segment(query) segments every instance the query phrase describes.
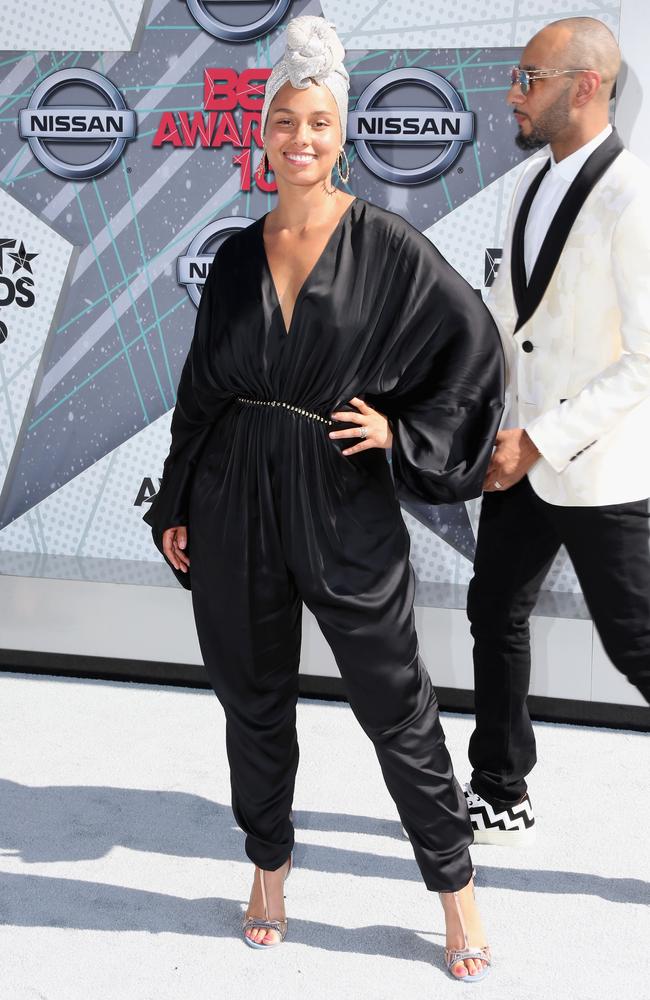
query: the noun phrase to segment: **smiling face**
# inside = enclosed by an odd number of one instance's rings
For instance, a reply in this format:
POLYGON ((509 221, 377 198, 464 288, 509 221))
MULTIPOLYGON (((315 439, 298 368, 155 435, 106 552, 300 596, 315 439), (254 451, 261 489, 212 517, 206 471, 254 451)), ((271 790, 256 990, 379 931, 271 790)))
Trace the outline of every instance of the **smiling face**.
MULTIPOLYGON (((534 149, 559 139, 571 128, 573 99, 576 87, 577 75, 566 74, 532 81, 527 94, 523 94, 518 83, 512 85, 507 98, 519 127, 515 141, 521 149, 534 149)), ((520 63, 522 69, 533 70, 564 69, 575 68, 568 63, 566 57, 568 34, 566 30, 553 30, 547 28, 534 37, 525 48, 520 63)))
POLYGON ((264 135, 264 141, 268 159, 279 186, 283 182, 294 185, 307 186, 329 181, 331 172, 342 144, 341 129, 337 104, 331 92, 326 86, 313 83, 306 89, 295 89, 287 82, 277 92, 270 107, 264 135))

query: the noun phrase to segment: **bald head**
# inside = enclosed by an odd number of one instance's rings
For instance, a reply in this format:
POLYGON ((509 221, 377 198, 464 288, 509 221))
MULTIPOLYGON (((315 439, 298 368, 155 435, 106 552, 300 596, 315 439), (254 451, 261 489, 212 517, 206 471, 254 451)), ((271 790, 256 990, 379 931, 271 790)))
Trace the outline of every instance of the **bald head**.
POLYGON ((553 22, 540 31, 536 37, 550 43, 555 51, 558 59, 557 68, 580 68, 594 70, 601 76, 601 85, 595 98, 607 101, 610 99, 615 81, 620 69, 621 60, 619 47, 613 34, 603 22, 591 17, 572 17, 553 22))

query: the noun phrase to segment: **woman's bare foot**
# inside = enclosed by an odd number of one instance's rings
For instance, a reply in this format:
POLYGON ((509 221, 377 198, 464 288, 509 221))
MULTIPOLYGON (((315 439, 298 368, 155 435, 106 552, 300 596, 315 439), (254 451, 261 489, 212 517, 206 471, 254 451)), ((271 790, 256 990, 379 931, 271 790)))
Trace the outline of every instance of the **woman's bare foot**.
MULTIPOLYGON (((439 893, 445 914, 446 932, 446 949, 461 950, 467 948, 480 949, 486 946, 486 938, 474 897, 473 878, 465 887, 456 893, 446 892, 439 893), (454 896, 456 896, 460 907, 467 937, 466 941, 454 896)), ((489 963, 477 958, 461 960, 453 964, 450 969, 451 974, 457 978, 479 974, 489 963)))
MULTIPOLYGON (((285 921, 284 894, 284 882, 289 871, 291 858, 276 871, 264 871, 264 881, 268 911, 266 918, 261 883, 260 870, 255 867, 253 884, 245 919, 254 918, 285 921)), ((268 946, 277 944, 281 939, 280 934, 274 929, 254 926, 245 931, 245 936, 255 943, 268 946)))

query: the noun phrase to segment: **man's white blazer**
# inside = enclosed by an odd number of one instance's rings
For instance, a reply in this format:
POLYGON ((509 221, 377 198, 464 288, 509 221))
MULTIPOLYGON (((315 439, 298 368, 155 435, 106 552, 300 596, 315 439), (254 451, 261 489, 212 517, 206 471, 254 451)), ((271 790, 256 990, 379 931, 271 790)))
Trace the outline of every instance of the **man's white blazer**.
POLYGON ((547 149, 527 161, 513 198, 501 265, 487 302, 500 330, 509 370, 507 425, 524 427, 543 455, 527 474, 534 490, 544 501, 561 506, 600 506, 650 498, 650 169, 622 147, 615 131, 588 159, 558 210, 528 283, 523 265, 523 229, 534 186, 549 157, 547 149))

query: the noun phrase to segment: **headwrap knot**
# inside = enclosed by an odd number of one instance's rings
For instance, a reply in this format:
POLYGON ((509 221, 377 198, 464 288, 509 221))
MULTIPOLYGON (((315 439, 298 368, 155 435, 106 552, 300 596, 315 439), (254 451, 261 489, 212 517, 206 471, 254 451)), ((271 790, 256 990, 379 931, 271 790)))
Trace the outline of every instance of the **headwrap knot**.
POLYGON ((303 15, 292 19, 287 26, 285 54, 274 67, 267 81, 261 119, 261 131, 263 136, 271 102, 280 88, 288 82, 296 89, 307 89, 313 81, 328 87, 335 99, 338 109, 343 143, 345 142, 349 83, 349 75, 343 63, 345 49, 337 35, 333 24, 318 16, 303 15))

